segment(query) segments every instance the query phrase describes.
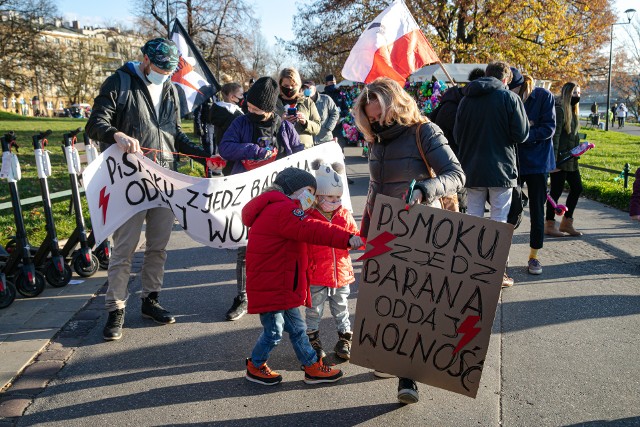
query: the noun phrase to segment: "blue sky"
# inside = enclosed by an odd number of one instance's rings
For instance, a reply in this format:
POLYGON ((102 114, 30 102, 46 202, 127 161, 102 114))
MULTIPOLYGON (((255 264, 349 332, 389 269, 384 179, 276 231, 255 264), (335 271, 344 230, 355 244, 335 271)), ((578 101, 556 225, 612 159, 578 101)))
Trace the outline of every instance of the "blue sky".
MULTIPOLYGON (((79 20, 81 25, 90 25, 99 26, 108 23, 121 22, 126 24, 132 22, 132 9, 134 2, 129 0, 89 1, 83 0, 57 0, 60 11, 66 20, 79 20)), ((293 17, 296 12, 299 1, 291 0, 249 0, 248 3, 253 5, 256 11, 256 16, 261 18, 261 31, 269 43, 273 44, 276 36, 291 41, 294 37, 292 30, 293 17)), ((631 8, 638 10, 636 17, 640 14, 640 2, 636 0, 617 0, 615 8, 618 12, 619 22, 625 21, 624 10, 631 8)))
MULTIPOLYGON (((135 2, 128 0, 92 1, 80 0, 57 0, 58 7, 65 20, 79 20, 81 25, 91 25, 98 26, 108 23, 120 22, 125 24, 132 22, 132 9, 135 2)), ((293 15, 297 12, 296 0, 250 0, 247 2, 255 8, 256 14, 261 20, 261 31, 269 43, 273 44, 275 36, 280 37, 286 40, 292 40, 294 36, 292 31, 293 15)))

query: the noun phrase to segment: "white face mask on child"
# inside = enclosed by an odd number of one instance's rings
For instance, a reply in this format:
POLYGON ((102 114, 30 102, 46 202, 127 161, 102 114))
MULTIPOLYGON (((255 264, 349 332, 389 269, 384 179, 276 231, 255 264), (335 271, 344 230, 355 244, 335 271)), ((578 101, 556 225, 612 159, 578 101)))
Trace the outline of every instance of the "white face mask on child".
POLYGON ((341 199, 338 200, 334 202, 329 201, 323 198, 320 201, 319 205, 323 212, 332 212, 339 208, 341 205, 341 199))
POLYGON ((312 207, 315 200, 315 196, 307 189, 305 187, 302 191, 298 190, 289 197, 299 200, 301 204, 301 208, 305 211, 312 207))

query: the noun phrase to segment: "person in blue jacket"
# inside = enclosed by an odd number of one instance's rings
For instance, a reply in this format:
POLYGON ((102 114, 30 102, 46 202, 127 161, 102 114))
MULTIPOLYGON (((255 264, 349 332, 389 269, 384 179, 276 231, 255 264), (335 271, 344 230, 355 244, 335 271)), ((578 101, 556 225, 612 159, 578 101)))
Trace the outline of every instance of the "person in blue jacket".
MULTIPOLYGON (((247 114, 237 117, 226 130, 219 146, 219 154, 228 162, 232 163, 231 174, 241 173, 260 165, 261 162, 267 163, 303 150, 299 136, 292 124, 283 120, 274 113, 278 96, 280 90, 277 82, 272 77, 261 77, 254 83, 246 94, 247 114)), ((247 312, 245 246, 238 249, 236 270, 238 295, 234 299, 233 303, 226 315, 227 320, 238 320, 247 312)))
POLYGON ((515 68, 511 67, 513 78, 508 88, 518 95, 523 101, 529 124, 529 134, 527 140, 518 147, 519 177, 519 184, 526 183, 529 201, 529 206, 531 222, 530 237, 530 253, 528 263, 528 273, 538 275, 542 273, 542 267, 538 257, 538 252, 543 246, 545 220, 544 209, 546 202, 547 174, 556 168, 555 158, 552 140, 556 126, 555 101, 552 93, 542 87, 534 87, 533 78, 527 75, 523 75, 515 68))

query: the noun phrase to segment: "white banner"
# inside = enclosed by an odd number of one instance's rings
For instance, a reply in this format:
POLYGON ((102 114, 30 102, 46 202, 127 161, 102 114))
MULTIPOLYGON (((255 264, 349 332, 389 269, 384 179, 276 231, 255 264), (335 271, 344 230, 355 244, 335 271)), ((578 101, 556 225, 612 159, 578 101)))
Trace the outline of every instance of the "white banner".
MULTIPOLYGON (((207 179, 188 176, 162 167, 140 154, 126 154, 114 144, 85 169, 83 176, 94 235, 97 243, 103 241, 137 212, 156 207, 164 207, 172 210, 178 221, 192 239, 207 246, 221 248, 232 248, 246 245, 247 231, 241 220, 241 210, 247 202, 270 186, 278 173, 289 166, 298 167, 312 173, 311 164, 315 159, 321 158, 327 163, 338 162, 344 164, 344 158, 339 145, 335 143, 326 143, 300 152, 245 173, 224 177, 207 179)), ((345 173, 342 177, 344 183, 343 206, 351 211, 352 207, 345 173)))

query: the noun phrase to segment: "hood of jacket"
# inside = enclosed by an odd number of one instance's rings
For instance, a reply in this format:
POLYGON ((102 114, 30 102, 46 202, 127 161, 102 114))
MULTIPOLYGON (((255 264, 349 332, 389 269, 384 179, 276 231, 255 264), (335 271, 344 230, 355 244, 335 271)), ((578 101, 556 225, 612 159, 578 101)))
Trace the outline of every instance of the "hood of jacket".
POLYGON ((248 227, 252 226, 260 214, 268 205, 288 200, 292 201, 290 198, 281 192, 276 190, 272 190, 264 193, 248 202, 242 210, 242 222, 248 227))
POLYGON ((494 77, 483 77, 472 82, 466 86, 463 90, 465 96, 474 97, 479 97, 501 89, 505 90, 508 88, 501 81, 494 77))

